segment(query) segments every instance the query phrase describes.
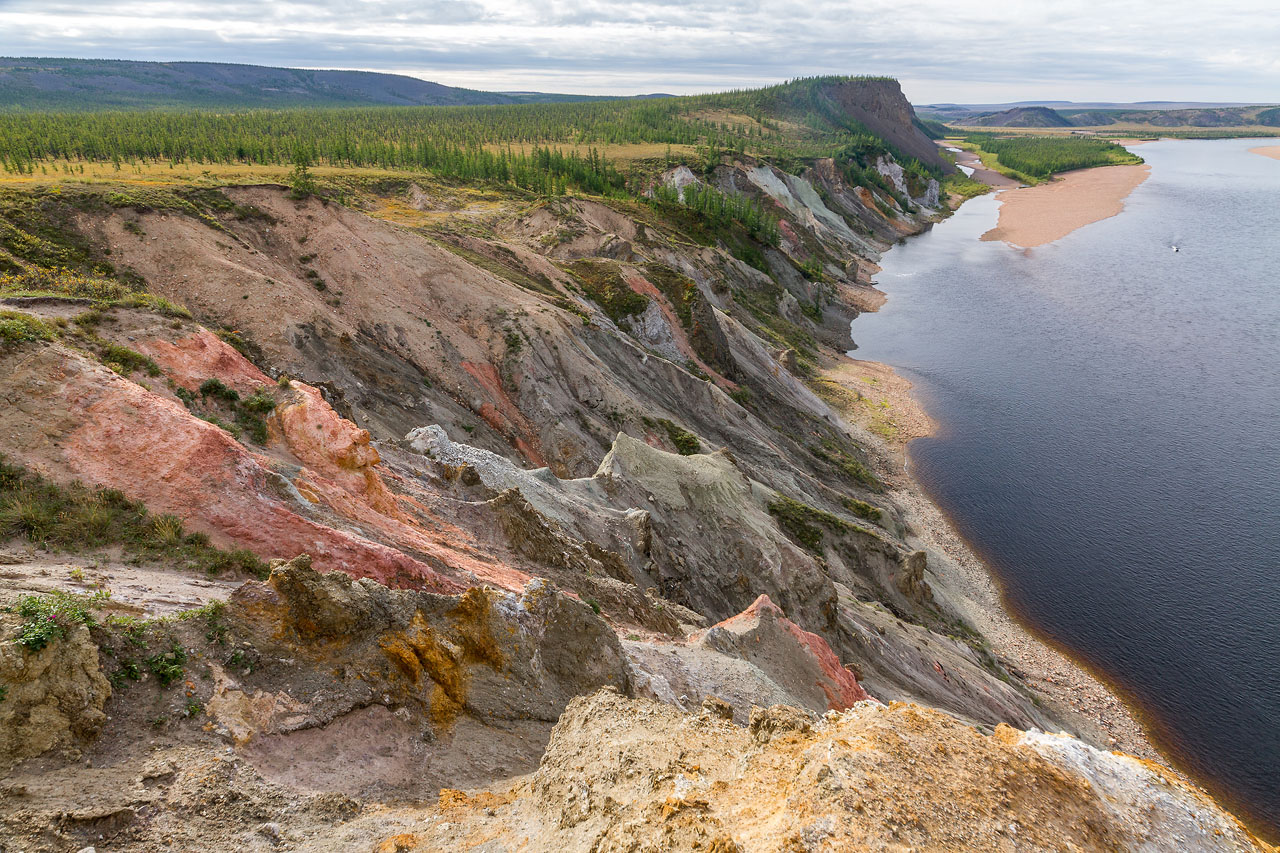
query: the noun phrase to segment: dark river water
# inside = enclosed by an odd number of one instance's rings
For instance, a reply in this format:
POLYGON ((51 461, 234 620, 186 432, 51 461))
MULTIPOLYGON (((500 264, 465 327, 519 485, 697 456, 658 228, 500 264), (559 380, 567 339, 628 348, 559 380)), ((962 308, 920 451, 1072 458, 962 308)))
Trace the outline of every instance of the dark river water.
POLYGON ((1053 244, 1025 251, 976 239, 994 224, 999 201, 989 196, 967 202, 954 217, 887 253, 877 282, 890 298, 880 313, 861 316, 852 326, 858 357, 887 363, 911 380, 940 433, 910 445, 912 470, 969 541, 995 569, 1017 614, 1108 679, 1141 708, 1163 748, 1182 766, 1270 836, 1280 835, 1280 162, 1247 152, 1259 140, 1161 141, 1135 148, 1152 166, 1150 178, 1133 192, 1122 215, 1087 226, 1053 244))

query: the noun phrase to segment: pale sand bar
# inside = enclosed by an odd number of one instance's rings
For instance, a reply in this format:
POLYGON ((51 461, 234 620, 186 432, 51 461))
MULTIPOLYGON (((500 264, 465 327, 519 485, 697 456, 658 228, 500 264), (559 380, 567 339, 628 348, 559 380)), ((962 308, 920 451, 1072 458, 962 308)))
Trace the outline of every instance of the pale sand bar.
POLYGON ((1263 147, 1257 147, 1249 149, 1250 152, 1274 159, 1280 160, 1280 146, 1265 146, 1263 147))
POLYGON ((1150 165, 1134 165, 1100 167, 1069 172, 1050 182, 1032 187, 1004 190, 1000 195, 1001 204, 997 226, 981 236, 983 241, 1002 241, 1024 248, 1040 246, 1057 240, 1084 226, 1120 214, 1127 196, 1149 176, 1150 165))

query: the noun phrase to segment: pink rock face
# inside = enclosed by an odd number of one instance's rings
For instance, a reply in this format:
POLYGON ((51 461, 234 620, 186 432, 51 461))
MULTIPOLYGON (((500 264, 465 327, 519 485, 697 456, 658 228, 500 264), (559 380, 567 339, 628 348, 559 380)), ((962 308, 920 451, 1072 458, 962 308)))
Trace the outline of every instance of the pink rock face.
POLYGON ((142 341, 137 344, 138 349, 152 358, 175 383, 194 392, 204 380, 215 377, 243 395, 251 394, 255 389, 274 382, 232 347, 208 329, 202 329, 196 333, 172 342, 158 338, 142 341))
POLYGON ((724 377, 700 358, 691 343, 681 321, 667 298, 658 288, 637 272, 632 271, 624 274, 624 280, 630 289, 635 292, 653 299, 658 306, 670 330, 676 346, 685 358, 696 363, 704 372, 711 376, 717 385, 728 390, 735 390, 738 386, 724 377))
POLYGON ((67 407, 80 423, 63 444, 63 455, 73 474, 86 482, 119 489, 132 498, 143 501, 154 512, 180 516, 189 528, 207 533, 218 545, 248 548, 264 558, 285 557, 306 551, 327 568, 399 585, 409 585, 453 593, 464 586, 441 575, 426 564, 392 548, 302 517, 280 496, 288 493, 288 482, 272 469, 268 460, 249 451, 221 429, 194 417, 182 407, 104 369, 79 375, 94 382, 62 387, 67 407))
MULTIPOLYGON (((303 466, 290 483, 301 497, 366 530, 375 531, 382 540, 430 558, 433 564, 446 566, 505 589, 520 590, 530 576, 475 552, 471 535, 434 517, 421 503, 394 493, 387 487, 377 450, 371 445, 369 433, 336 413, 316 388, 296 380, 281 388, 223 340, 206 329, 173 342, 155 338, 138 343, 176 383, 193 390, 207 378, 217 378, 244 395, 269 385, 278 405, 268 419, 273 445, 283 444, 291 456, 303 466)), ((505 396, 495 370, 472 371, 488 381, 484 384, 518 416, 518 411, 505 396)), ((410 560, 410 575, 423 564, 391 547, 401 560, 410 560)), ((331 564, 350 574, 362 574, 348 566, 331 564)), ((389 576, 380 572, 369 575, 382 580, 389 576)), ((326 558, 315 553, 319 566, 326 558)))
POLYGON ((507 394, 497 370, 492 364, 464 361, 459 364, 490 397, 490 401, 481 404, 478 413, 492 428, 501 433, 533 464, 541 467, 547 464, 540 447, 537 431, 507 394))
POLYGON ((239 443, 226 431, 193 415, 178 400, 149 390, 58 344, 27 353, 21 363, 10 358, 0 385, 23 403, 7 412, 7 430, 13 434, 11 458, 61 483, 73 480, 120 490, 158 514, 176 514, 189 530, 206 533, 220 547, 248 549, 264 559, 311 553, 318 568, 451 594, 481 582, 519 591, 529 576, 478 546, 472 536, 432 513, 433 492, 410 489, 382 464, 365 431, 337 415, 316 389, 299 382, 280 387, 212 333, 203 330, 174 341, 152 338, 133 343, 152 357, 176 384, 194 388, 214 377, 246 395, 265 386, 278 403, 269 420, 270 439, 261 452, 239 443), (398 482, 402 488, 394 492, 387 483, 398 482))
POLYGON ((703 636, 719 628, 752 643, 770 642, 771 628, 777 628, 796 644, 795 653, 802 656, 802 660, 794 661, 795 669, 804 669, 806 663, 816 669, 815 686, 821 689, 827 698, 829 710, 845 710, 858 702, 873 698, 861 687, 854 675, 840 664, 839 658, 821 636, 804 630, 787 618, 768 596, 762 594, 744 611, 708 629, 703 636))
POLYGON ((303 467, 292 483, 306 499, 324 505, 341 517, 354 522, 362 529, 376 530, 385 540, 420 553, 453 568, 460 569, 480 580, 517 592, 530 579, 528 575, 485 556, 476 550, 471 534, 435 516, 422 502, 394 493, 388 486, 386 477, 396 478, 383 468, 378 452, 370 443, 370 434, 341 416, 326 403, 318 389, 294 380, 269 420, 273 431, 303 467))

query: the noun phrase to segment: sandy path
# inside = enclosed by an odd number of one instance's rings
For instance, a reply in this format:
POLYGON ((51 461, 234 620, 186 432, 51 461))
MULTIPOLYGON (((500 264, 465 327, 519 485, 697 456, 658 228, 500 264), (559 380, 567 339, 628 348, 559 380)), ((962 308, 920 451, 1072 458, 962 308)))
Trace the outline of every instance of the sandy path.
POLYGON ((1149 176, 1150 165, 1137 165, 1101 167, 1067 172, 1051 182, 1032 187, 1007 190, 1000 194, 1001 204, 997 226, 981 236, 983 241, 1003 241, 1022 248, 1036 247, 1055 241, 1084 226, 1120 214, 1127 196, 1149 176))
POLYGON ((1249 149, 1250 153, 1254 153, 1269 158, 1280 160, 1280 146, 1264 146, 1249 149))
POLYGON ((23 595, 48 593, 55 590, 86 595, 102 590, 110 591, 110 600, 101 606, 105 614, 126 615, 144 618, 158 618, 201 607, 215 600, 226 600, 234 590, 244 583, 245 578, 213 577, 158 565, 145 564, 136 566, 124 561, 119 554, 53 554, 17 543, 11 542, 0 546, 0 604, 8 604, 23 595))

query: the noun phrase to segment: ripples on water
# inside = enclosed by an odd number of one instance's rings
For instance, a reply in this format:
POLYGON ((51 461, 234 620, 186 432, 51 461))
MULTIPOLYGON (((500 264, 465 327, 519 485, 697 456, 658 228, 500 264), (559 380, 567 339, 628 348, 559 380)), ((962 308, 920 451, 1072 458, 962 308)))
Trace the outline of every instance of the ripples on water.
POLYGON ((976 239, 995 222, 998 203, 992 195, 969 201, 948 221, 886 254, 878 283, 890 299, 878 314, 861 316, 852 327, 860 358, 887 362, 911 379, 941 431, 910 446, 913 470, 966 536, 997 570, 1019 614, 1122 685, 1157 721, 1161 742, 1190 770, 1274 832, 1280 832, 1280 162, 1247 152, 1258 140, 1160 141, 1137 149, 1152 166, 1151 177, 1134 191, 1121 215, 1084 228, 1053 244, 1026 251, 976 239))

